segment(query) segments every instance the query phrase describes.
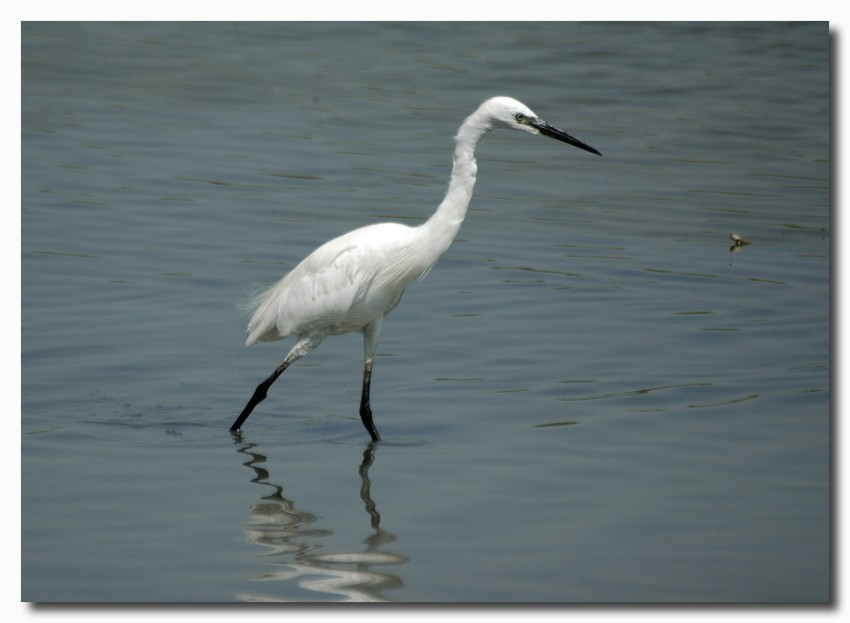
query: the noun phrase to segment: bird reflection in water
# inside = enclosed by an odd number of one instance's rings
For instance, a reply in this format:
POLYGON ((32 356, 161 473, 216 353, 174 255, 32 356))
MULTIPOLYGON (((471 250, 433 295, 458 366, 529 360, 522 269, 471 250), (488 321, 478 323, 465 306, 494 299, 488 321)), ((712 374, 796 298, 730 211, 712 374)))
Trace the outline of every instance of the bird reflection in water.
MULTIPOLYGON (((271 558, 271 569, 257 579, 263 581, 295 582, 302 589, 340 598, 344 601, 361 602, 391 601, 383 595, 383 591, 400 588, 403 584, 398 576, 373 570, 375 566, 393 565, 407 562, 405 557, 380 549, 396 540, 395 536, 380 527, 381 518, 371 497, 371 483, 367 472, 375 459, 376 445, 373 441, 364 451, 359 470, 361 482, 360 495, 370 520, 372 534, 364 540, 365 547, 363 551, 318 554, 322 539, 334 533, 330 530, 311 527, 317 519, 315 515, 297 509, 295 503, 283 496, 283 487, 270 481, 269 473, 262 465, 267 458, 256 450, 256 444, 244 443, 238 450, 250 458, 245 464, 255 472, 252 482, 271 488, 272 492, 253 505, 252 512, 245 529, 248 539, 267 548, 264 557, 271 558)), ((242 593, 235 596, 242 601, 282 601, 272 596, 242 593)))

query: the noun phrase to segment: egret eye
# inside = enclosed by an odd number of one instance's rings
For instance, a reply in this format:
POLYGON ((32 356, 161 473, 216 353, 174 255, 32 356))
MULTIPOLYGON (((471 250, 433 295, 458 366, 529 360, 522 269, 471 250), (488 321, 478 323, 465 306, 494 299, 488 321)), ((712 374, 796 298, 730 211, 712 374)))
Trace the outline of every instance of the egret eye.
POLYGON ((515 113, 515 118, 517 122, 522 124, 526 122, 526 118, 524 114, 520 113, 515 113))

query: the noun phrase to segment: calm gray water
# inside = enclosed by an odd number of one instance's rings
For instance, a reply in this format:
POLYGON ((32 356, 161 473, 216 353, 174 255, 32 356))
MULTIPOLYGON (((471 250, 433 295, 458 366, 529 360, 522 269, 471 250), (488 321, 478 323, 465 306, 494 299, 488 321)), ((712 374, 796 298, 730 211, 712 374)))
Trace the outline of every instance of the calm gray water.
POLYGON ((22 42, 22 599, 28 601, 287 601, 822 602, 830 598, 830 265, 829 36, 827 24, 71 24, 27 23, 22 42), (544 118, 602 151, 603 159, 544 138, 502 131, 483 138, 476 195, 459 238, 427 278, 412 286, 386 323, 374 371, 372 405, 384 442, 372 447, 357 415, 362 353, 358 334, 333 338, 285 373, 236 439, 227 430, 255 387, 280 362, 289 344, 278 342, 245 349, 241 300, 276 280, 317 245, 354 227, 385 220, 416 224, 433 212, 447 185, 454 131, 481 100, 498 93, 518 97, 544 118), (732 232, 753 241, 731 253, 732 232))

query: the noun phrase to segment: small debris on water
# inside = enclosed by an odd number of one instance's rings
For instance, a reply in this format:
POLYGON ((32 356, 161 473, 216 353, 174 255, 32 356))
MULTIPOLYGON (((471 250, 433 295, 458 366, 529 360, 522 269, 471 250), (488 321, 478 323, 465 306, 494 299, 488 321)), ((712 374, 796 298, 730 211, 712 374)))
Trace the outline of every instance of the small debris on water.
POLYGON ((730 248, 730 252, 736 252, 739 248, 743 246, 752 244, 751 241, 744 238, 737 234, 733 233, 728 237, 733 241, 733 245, 730 248))

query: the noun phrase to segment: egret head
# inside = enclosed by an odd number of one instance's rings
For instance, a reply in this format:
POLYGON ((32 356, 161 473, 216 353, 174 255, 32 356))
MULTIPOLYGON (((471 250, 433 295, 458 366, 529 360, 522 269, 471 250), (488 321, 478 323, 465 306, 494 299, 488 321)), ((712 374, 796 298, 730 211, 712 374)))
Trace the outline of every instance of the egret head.
POLYGON ((479 110, 484 109, 489 116, 494 126, 521 130, 531 133, 551 137, 579 148, 601 156, 602 154, 594 148, 575 138, 563 131, 545 122, 526 106, 517 100, 509 97, 500 96, 484 101, 479 110))

